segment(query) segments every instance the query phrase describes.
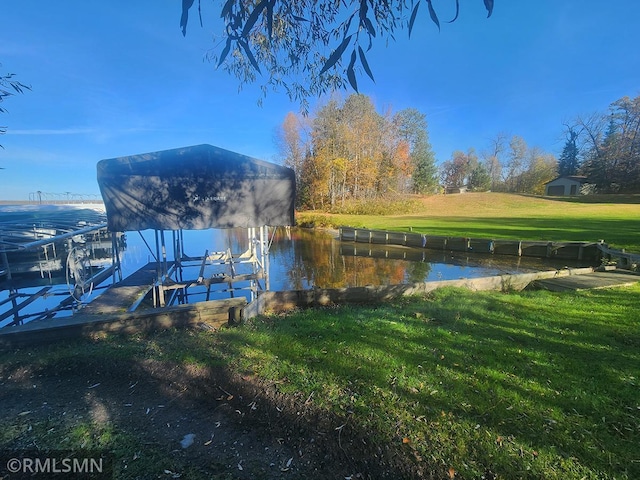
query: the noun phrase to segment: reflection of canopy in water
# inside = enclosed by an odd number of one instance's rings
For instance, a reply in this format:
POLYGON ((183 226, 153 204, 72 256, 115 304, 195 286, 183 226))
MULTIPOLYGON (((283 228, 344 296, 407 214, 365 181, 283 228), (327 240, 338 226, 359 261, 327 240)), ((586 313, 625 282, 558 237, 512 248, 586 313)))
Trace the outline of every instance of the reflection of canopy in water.
POLYGON ((175 149, 103 160, 97 165, 97 178, 107 212, 108 226, 111 231, 126 231, 150 229, 164 230, 248 227, 292 225, 295 193, 295 176, 291 169, 252 158, 209 145, 198 145, 175 149))

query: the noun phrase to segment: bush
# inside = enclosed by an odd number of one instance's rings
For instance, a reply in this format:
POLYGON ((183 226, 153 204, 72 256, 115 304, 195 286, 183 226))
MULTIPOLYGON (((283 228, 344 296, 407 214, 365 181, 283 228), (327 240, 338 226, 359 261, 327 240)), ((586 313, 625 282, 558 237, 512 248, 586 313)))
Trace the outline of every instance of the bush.
POLYGON ((336 205, 329 210, 330 213, 338 214, 359 215, 398 215, 415 213, 423 210, 423 204, 417 198, 405 198, 355 200, 346 202, 344 205, 336 205))

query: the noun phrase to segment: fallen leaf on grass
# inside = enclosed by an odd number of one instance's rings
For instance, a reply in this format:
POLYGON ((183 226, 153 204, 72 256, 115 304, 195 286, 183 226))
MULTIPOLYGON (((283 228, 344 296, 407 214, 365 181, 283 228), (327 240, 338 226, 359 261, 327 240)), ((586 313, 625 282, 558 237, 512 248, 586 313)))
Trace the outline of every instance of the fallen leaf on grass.
POLYGON ((408 444, 410 443, 410 439, 406 437, 405 436, 402 440, 403 445, 404 444, 408 444))
POLYGON ((454 479, 456 472, 454 468, 452 467, 450 467, 448 471, 448 475, 450 479, 454 479))

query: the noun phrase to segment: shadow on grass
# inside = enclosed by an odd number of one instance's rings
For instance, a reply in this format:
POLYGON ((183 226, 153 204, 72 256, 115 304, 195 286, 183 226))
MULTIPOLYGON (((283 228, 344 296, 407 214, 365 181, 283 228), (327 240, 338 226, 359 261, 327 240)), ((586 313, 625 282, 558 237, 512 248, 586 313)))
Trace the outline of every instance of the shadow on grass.
POLYGON ((545 200, 574 203, 595 204, 599 203, 614 204, 640 204, 640 195, 636 194, 604 194, 600 195, 591 195, 573 196, 555 197, 551 196, 543 197, 545 200))
POLYGON ((245 338, 247 345, 279 364, 279 372, 293 388, 309 394, 323 390, 329 407, 352 419, 381 443, 397 444, 407 437, 420 458, 436 457, 438 462, 465 468, 464 476, 477 476, 493 470, 507 477, 523 471, 536 478, 574 478, 625 475, 632 479, 640 470, 633 457, 638 436, 637 387, 633 376, 640 366, 638 316, 624 319, 639 301, 637 292, 617 291, 565 300, 554 294, 539 292, 501 299, 499 295, 462 294, 458 291, 437 292, 434 303, 422 303, 416 317, 411 316, 412 305, 353 310, 344 308, 323 313, 318 321, 311 313, 257 326, 272 334, 255 341, 245 338), (582 309, 570 310, 573 301, 602 305, 614 304, 623 309, 609 315, 604 308, 593 313, 595 318, 584 318, 582 309))
POLYGON ((637 374, 640 369, 639 292, 637 288, 562 295, 540 291, 516 294, 474 293, 450 289, 438 291, 425 300, 411 299, 383 305, 303 311, 290 316, 261 318, 238 329, 227 329, 217 333, 172 331, 130 338, 112 337, 101 340, 26 350, 1 356, 2 448, 27 448, 33 444, 78 447, 82 445, 115 450, 122 478, 154 478, 166 471, 182 473, 184 478, 280 478, 285 475, 301 478, 342 478, 360 473, 366 478, 446 478, 451 467, 463 478, 578 478, 640 478, 636 454, 640 433, 637 374), (196 434, 194 446, 182 450, 179 442, 188 433, 196 434))
MULTIPOLYGON (((175 475, 191 479, 210 479, 343 478, 360 473, 362 478, 412 478, 416 470, 399 464, 394 449, 368 441, 370 432, 362 431, 356 422, 315 407, 306 394, 282 394, 274 384, 225 367, 228 362, 239 355, 244 341, 228 342, 236 333, 231 330, 223 342, 217 333, 177 331, 167 331, 147 336, 111 337, 95 341, 82 341, 22 350, 0 356, 0 398, 3 408, 0 418, 0 448, 6 451, 31 449, 76 451, 82 449, 112 452, 116 459, 115 478, 154 478, 175 475), (185 449, 180 445, 188 434, 194 434, 194 444, 185 449)), ((431 478, 427 471, 423 478, 431 478)))

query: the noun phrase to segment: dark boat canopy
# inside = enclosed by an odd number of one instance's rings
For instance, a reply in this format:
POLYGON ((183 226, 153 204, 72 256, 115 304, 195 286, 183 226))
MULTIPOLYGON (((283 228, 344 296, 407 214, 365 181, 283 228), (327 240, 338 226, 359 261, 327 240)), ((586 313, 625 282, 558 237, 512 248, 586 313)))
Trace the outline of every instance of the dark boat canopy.
POLYGON ((271 226, 294 225, 295 175, 291 169, 205 144, 194 146, 103 160, 97 163, 97 179, 106 208, 109 231, 129 231, 149 229, 168 230, 271 226))

